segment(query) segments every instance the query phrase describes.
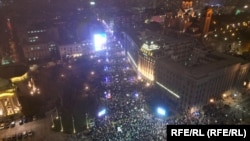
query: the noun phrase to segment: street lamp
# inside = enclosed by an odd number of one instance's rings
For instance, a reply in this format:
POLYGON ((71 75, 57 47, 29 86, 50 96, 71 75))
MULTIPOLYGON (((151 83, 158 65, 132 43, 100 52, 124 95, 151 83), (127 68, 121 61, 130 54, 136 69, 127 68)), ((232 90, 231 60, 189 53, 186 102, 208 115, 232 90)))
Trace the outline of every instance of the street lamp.
POLYGON ((32 95, 36 94, 40 94, 40 89, 36 87, 34 80, 31 78, 28 82, 28 87, 30 91, 31 96, 32 95))
POLYGON ((59 131, 63 132, 64 131, 62 123, 61 117, 60 115, 60 120, 61 130, 59 131))
POLYGON ((58 119, 59 118, 58 113, 57 106, 56 108, 56 119, 58 119))
POLYGON ((227 95, 225 93, 221 96, 224 98, 226 98, 227 95))
POLYGON ((214 103, 214 99, 212 97, 209 101, 210 103, 214 103))
POLYGON ((76 132, 74 120, 74 117, 72 116, 73 129, 73 131, 74 135, 76 132))
POLYGON ((91 6, 94 6, 95 4, 94 0, 93 2, 92 0, 90 3, 91 6))
POLYGON ((50 127, 54 128, 55 124, 54 125, 54 120, 52 114, 51 114, 52 126, 50 127))
POLYGON ((88 120, 88 113, 85 114, 86 118, 85 116, 86 120, 86 128, 89 129, 88 120))
POLYGON ((243 86, 246 86, 247 84, 247 82, 245 80, 243 83, 243 86))
POLYGON ((85 90, 89 90, 89 87, 87 86, 85 86, 85 90))

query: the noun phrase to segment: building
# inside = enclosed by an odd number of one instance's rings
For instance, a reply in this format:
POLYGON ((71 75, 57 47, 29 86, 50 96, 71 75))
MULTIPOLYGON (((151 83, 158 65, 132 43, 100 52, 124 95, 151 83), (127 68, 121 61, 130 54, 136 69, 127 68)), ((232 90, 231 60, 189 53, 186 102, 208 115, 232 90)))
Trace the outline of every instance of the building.
POLYGON ((40 61, 49 60, 55 55, 57 55, 57 47, 55 43, 38 43, 36 44, 27 44, 23 45, 23 51, 25 58, 28 62, 36 62, 40 61))
POLYGON ((191 30, 195 34, 202 35, 203 31, 208 34, 210 27, 211 17, 213 12, 208 7, 208 11, 204 12, 204 17, 201 18, 193 13, 191 0, 186 0, 182 5, 181 10, 178 11, 175 16, 174 12, 167 12, 166 15, 165 28, 168 28, 168 32, 163 33, 155 28, 147 28, 144 24, 131 26, 129 30, 123 31, 123 45, 126 49, 127 56, 134 67, 137 70, 138 74, 161 89, 172 103, 177 107, 181 109, 188 110, 191 108, 200 108, 211 100, 219 100, 223 93, 238 86, 242 86, 247 79, 247 75, 250 67, 250 63, 238 58, 213 51, 213 50, 205 47, 196 37, 191 34, 184 34, 191 30), (191 22, 195 19, 202 19, 198 22, 191 22), (206 24, 203 24, 202 20, 206 21, 206 24))
POLYGON ((155 80, 155 76, 154 76, 156 57, 158 57, 154 55, 157 54, 154 52, 158 52, 160 47, 157 45, 152 41, 150 43, 148 42, 144 43, 140 49, 139 53, 138 64, 138 72, 145 77, 150 80, 153 81, 155 80))
POLYGON ((13 85, 12 84, 10 80, 0 78, 0 117, 4 117, 6 116, 15 114, 20 113, 20 109, 21 107, 19 103, 16 94, 16 87, 13 85))
POLYGON ((242 60, 237 58, 214 52, 205 48, 190 48, 188 49, 179 47, 175 47, 168 50, 168 55, 161 58, 156 62, 155 69, 155 75, 156 83, 168 92, 168 97, 182 108, 186 110, 194 107, 199 108, 208 103, 209 103, 210 99, 219 100, 224 92, 233 88, 237 82, 243 84, 243 83, 247 76, 249 70, 250 64, 245 62, 242 60))
POLYGON ((62 60, 67 58, 78 57, 90 54, 95 51, 94 50, 93 43, 92 43, 89 41, 85 41, 81 43, 74 43, 62 44, 58 46, 60 56, 62 60))
MULTIPOLYGON (((165 33, 170 31, 180 33, 187 34, 190 36, 201 37, 199 36, 204 35, 211 31, 210 26, 211 21, 212 19, 213 9, 210 7, 206 7, 201 9, 200 7, 194 7, 193 4, 193 0, 182 0, 182 3, 178 11, 170 11, 166 12, 164 27, 164 31, 165 33)), ((197 5, 199 1, 195 1, 194 4, 197 5)))
POLYGON ((16 76, 21 76, 27 72, 28 68, 26 65, 15 63, 17 64, 11 64, 0 66, 0 118, 3 117, 10 115, 16 114, 21 112, 21 106, 19 102, 16 94, 16 90, 17 88, 10 78, 14 78, 16 76))
POLYGON ((138 72, 138 74, 150 82, 161 88, 169 99, 179 108, 187 110, 194 107, 199 108, 208 103, 210 99, 216 100, 220 99, 223 93, 233 88, 237 85, 242 85, 246 79, 250 67, 250 63, 244 61, 244 60, 213 51, 207 48, 203 45, 194 37, 183 34, 170 34, 164 35, 159 32, 150 31, 145 29, 145 32, 141 32, 141 34, 130 34, 133 35, 137 35, 137 37, 126 35, 127 42, 131 41, 130 43, 126 43, 127 47, 127 55, 131 62, 138 72))
MULTIPOLYGON (((22 64, 8 64, 10 65, 5 65, 0 67, 0 118, 3 117, 16 114, 21 113, 21 106, 18 99, 17 94, 17 88, 16 83, 23 81, 29 78, 29 70, 27 66, 22 64)), ((36 70, 37 67, 32 67, 31 66, 30 71, 32 71, 36 70)))
MULTIPOLYGON (((152 38, 148 38, 145 42, 141 47, 139 51, 138 58, 138 70, 143 76, 152 81, 156 80, 155 79, 155 65, 158 59, 166 55, 168 55, 168 52, 166 52, 166 49, 175 47, 176 48, 183 47, 183 49, 181 52, 183 53, 188 50, 189 47, 191 46, 195 46, 196 44, 197 43, 193 41, 195 40, 190 40, 190 38, 184 37, 183 36, 182 40, 178 39, 178 37, 164 36, 162 34, 152 33, 147 33, 150 35, 154 35, 150 37, 152 38)), ((174 60, 177 56, 172 55, 174 56, 171 56, 174 60)))
POLYGON ((192 0, 183 0, 181 5, 178 11, 167 12, 165 20, 165 24, 166 30, 174 30, 174 31, 183 33, 186 32, 189 27, 193 22, 193 19, 196 18, 197 18, 197 13, 196 15, 195 11, 192 6, 192 0))
POLYGON ((126 54, 128 57, 128 58, 134 69, 135 70, 139 69, 138 68, 138 55, 139 49, 141 45, 141 44, 138 39, 137 37, 139 36, 130 36, 132 35, 136 35, 134 34, 130 34, 125 32, 121 33, 123 34, 123 39, 122 44, 125 48, 126 52, 126 54))
POLYGON ((48 23, 38 23, 36 24, 32 24, 29 26, 28 27, 25 34, 23 34, 24 36, 22 46, 24 57, 27 62, 36 62, 47 61, 55 59, 59 59, 59 55, 57 47, 57 43, 59 40, 58 29, 52 26, 48 26, 48 23))
POLYGON ((166 90, 166 96, 170 99, 182 109, 188 109, 194 107, 199 108, 208 103, 210 99, 219 100, 223 93, 237 86, 241 86, 246 79, 250 67, 250 63, 244 61, 238 58, 218 53, 206 48, 196 40, 189 37, 182 36, 178 38, 166 36, 160 38, 158 34, 158 40, 151 39, 151 42, 146 42, 143 44, 138 52, 138 73, 148 80, 166 90))

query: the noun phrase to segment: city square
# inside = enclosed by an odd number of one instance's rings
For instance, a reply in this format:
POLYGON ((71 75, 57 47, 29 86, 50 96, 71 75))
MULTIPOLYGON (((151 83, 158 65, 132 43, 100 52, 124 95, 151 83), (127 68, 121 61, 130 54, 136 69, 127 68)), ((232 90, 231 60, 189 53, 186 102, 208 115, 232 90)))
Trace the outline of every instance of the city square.
POLYGON ((0 0, 1 13, 0 28, 0 34, 4 36, 0 40, 0 56, 2 60, 0 71, 0 139, 7 141, 27 140, 36 141, 76 141, 80 140, 89 141, 162 141, 167 140, 167 125, 248 125, 250 121, 249 101, 250 97, 249 52, 249 9, 246 1, 237 2, 217 1, 203 1, 181 0, 177 2, 161 1, 148 2, 143 0, 137 2, 127 1, 104 2, 98 1, 67 1, 61 2, 57 0, 33 2, 28 1, 22 2, 15 1, 7 2, 0 0), (18 5, 24 5, 25 9, 19 7, 18 5), (227 17, 232 17, 233 21, 227 17))

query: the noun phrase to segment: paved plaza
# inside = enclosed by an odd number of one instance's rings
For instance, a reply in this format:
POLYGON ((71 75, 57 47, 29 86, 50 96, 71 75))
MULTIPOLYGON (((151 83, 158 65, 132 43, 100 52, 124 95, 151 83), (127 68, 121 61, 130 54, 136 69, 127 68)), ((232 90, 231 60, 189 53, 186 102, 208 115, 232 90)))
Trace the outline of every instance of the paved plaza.
POLYGON ((10 128, 6 129, 1 129, 0 132, 0 139, 6 139, 6 140, 11 137, 12 139, 16 134, 16 138, 17 137, 19 133, 27 132, 27 131, 31 130, 35 133, 32 136, 22 137, 22 139, 18 139, 18 138, 15 140, 22 141, 20 140, 38 141, 70 141, 70 135, 67 135, 59 132, 55 132, 50 129, 51 124, 51 120, 50 116, 47 115, 45 118, 33 121, 19 125, 18 121, 16 121, 15 127, 10 128))

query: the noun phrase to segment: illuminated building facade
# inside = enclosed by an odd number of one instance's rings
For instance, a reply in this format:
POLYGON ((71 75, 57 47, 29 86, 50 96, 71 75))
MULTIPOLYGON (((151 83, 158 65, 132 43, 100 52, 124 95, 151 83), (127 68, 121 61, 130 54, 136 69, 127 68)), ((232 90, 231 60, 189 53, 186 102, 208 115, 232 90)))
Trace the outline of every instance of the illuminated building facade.
POLYGON ((11 115, 20 113, 21 111, 21 106, 19 102, 16 93, 17 95, 17 88, 16 84, 24 81, 30 78, 30 73, 38 68, 39 67, 35 65, 31 66, 27 72, 27 67, 23 65, 17 64, 13 65, 6 65, 0 69, 0 93, 0 117, 3 117, 11 115), (11 78, 9 79, 5 78, 7 77, 11 78), (7 74, 9 75, 5 75, 5 72, 7 74), (3 76, 4 74, 5 76, 3 79, 3 76))
POLYGON ((183 0, 180 8, 177 12, 175 17, 175 14, 174 14, 171 16, 166 16, 165 21, 166 25, 167 23, 166 27, 175 29, 176 30, 180 32, 186 32, 187 28, 189 28, 190 27, 192 23, 191 19, 196 17, 195 12, 192 6, 192 0, 183 0))
POLYGON ((149 80, 153 81, 155 80, 154 75, 154 70, 156 58, 155 53, 158 49, 159 51, 159 46, 157 45, 152 42, 150 43, 147 42, 143 44, 139 52, 138 66, 138 70, 140 74, 141 74, 149 80))
POLYGON ((86 41, 81 43, 63 44, 58 46, 60 57, 61 55, 61 59, 69 58, 74 57, 79 57, 85 55, 87 55, 93 52, 94 52, 94 50, 92 46, 93 46, 93 42, 92 44, 90 41, 86 41))
POLYGON ((174 12, 175 11, 167 12, 164 23, 164 32, 168 32, 169 31, 179 33, 184 33, 193 36, 199 37, 199 36, 207 34, 210 30, 210 25, 213 12, 212 8, 205 8, 205 11, 203 7, 203 6, 192 7, 194 6, 192 5, 196 5, 200 2, 196 1, 190 0, 182 0, 182 3, 178 11, 174 12))
POLYGON ((9 80, 0 78, 0 117, 3 117, 8 115, 12 115, 18 113, 20 113, 20 109, 21 107, 19 103, 16 94, 15 96, 16 91, 16 88, 9 80))
MULTIPOLYGON (((149 38, 151 35, 151 39, 150 40, 146 40, 144 44, 143 43, 138 53, 138 72, 143 76, 149 80, 152 81, 156 80, 155 75, 158 72, 154 72, 156 71, 155 65, 158 59, 169 54, 170 53, 165 51, 169 48, 174 48, 176 49, 181 48, 183 49, 178 51, 181 52, 184 54, 188 50, 189 46, 194 46, 196 45, 196 41, 195 43, 194 40, 187 38, 183 37, 183 39, 181 40, 177 39, 179 38, 168 36, 163 36, 159 33, 148 32, 149 38)), ((174 59, 177 57, 174 55, 172 57, 174 59)))

